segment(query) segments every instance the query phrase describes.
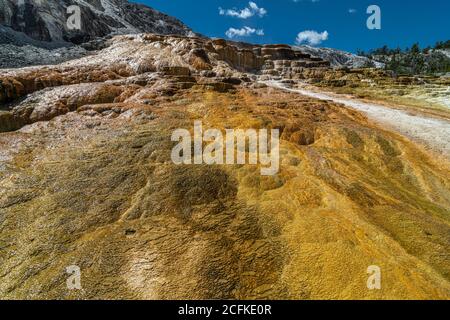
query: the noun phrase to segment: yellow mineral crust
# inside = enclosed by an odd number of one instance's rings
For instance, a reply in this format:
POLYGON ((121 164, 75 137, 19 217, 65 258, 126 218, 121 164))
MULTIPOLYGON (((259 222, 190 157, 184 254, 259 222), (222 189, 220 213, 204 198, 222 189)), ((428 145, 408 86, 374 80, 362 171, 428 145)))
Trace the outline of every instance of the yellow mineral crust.
POLYGON ((244 88, 223 92, 216 87, 196 85, 168 95, 156 96, 150 91, 121 84, 110 92, 107 86, 92 88, 91 95, 101 92, 104 97, 122 95, 119 99, 91 99, 81 107, 74 102, 71 111, 45 122, 36 122, 17 131, 0 134, 0 298, 75 299, 340 299, 450 299, 450 173, 448 161, 436 158, 405 138, 373 124, 360 113, 340 105, 270 88, 244 88), (280 170, 276 176, 261 176, 257 165, 176 166, 170 160, 172 130, 192 127, 195 120, 201 120, 206 128, 279 128, 281 133, 280 170), (80 266, 82 290, 67 290, 66 266, 80 266), (378 266, 381 271, 381 290, 368 290, 368 266, 378 266))

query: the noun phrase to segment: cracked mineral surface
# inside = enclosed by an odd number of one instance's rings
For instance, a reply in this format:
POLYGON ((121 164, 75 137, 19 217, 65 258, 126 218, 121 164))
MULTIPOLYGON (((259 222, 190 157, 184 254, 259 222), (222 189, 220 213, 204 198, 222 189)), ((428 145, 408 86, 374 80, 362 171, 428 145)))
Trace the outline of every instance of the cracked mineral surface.
MULTIPOLYGON (((144 34, 112 37, 105 48, 85 57, 55 65, 0 70, 0 297, 7 299, 424 299, 450 299, 450 169, 448 157, 438 151, 440 144, 429 148, 406 133, 386 126, 382 121, 375 122, 372 115, 332 99, 304 94, 297 89, 309 84, 348 94, 344 89, 371 90, 370 81, 403 88, 413 94, 417 88, 416 79, 396 79, 381 70, 335 71, 327 62, 283 45, 259 46, 195 37, 144 34), (275 176, 261 176, 259 165, 174 165, 171 159, 171 133, 178 128, 191 129, 195 120, 201 120, 205 128, 280 129, 280 171, 275 176), (367 269, 374 264, 382 270, 382 290, 367 290, 367 269), (82 290, 66 290, 67 266, 80 266, 82 290), (270 79, 284 83, 283 88, 274 88, 261 83, 270 79)), ((366 93, 365 98, 375 99, 386 107, 405 111, 449 123, 448 111, 438 98, 429 107, 423 95, 412 101, 366 93)), ((422 79, 442 97, 445 78, 422 79)), ((440 137, 448 142, 450 137, 443 131, 440 137)))

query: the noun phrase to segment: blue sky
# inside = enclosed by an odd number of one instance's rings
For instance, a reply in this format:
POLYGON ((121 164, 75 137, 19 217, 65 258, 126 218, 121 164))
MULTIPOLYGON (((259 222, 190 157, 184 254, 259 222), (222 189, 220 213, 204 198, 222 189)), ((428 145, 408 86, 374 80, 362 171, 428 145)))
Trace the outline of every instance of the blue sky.
POLYGON ((368 50, 386 44, 391 47, 407 47, 417 41, 422 46, 432 45, 437 41, 450 40, 450 0, 347 0, 252 0, 257 6, 249 5, 249 0, 134 0, 134 2, 141 2, 181 20, 195 31, 210 37, 227 38, 226 31, 235 28, 227 34, 237 40, 258 43, 280 43, 295 44, 298 33, 305 31, 314 31, 318 34, 304 33, 303 39, 314 39, 321 42, 316 45, 341 49, 354 52, 358 49, 368 50), (369 16, 366 12, 368 5, 377 4, 381 10, 382 30, 369 30, 365 24, 369 16), (221 16, 219 8, 223 9, 221 16))

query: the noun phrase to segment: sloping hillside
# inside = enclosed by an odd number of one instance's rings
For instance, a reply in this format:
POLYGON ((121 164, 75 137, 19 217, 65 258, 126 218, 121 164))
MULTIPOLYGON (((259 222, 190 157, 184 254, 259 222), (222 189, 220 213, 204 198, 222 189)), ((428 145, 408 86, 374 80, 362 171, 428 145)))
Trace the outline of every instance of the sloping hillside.
MULTIPOLYGON (((450 176, 448 160, 440 159, 405 137, 372 123, 362 113, 337 103, 266 87, 259 80, 275 78, 294 85, 313 78, 332 82, 332 77, 345 75, 329 69, 327 62, 279 45, 244 47, 221 40, 144 34, 114 37, 110 46, 90 56, 55 66, 35 67, 1 71, 0 152, 0 298, 80 299, 450 299, 450 176), (192 131, 194 120, 201 120, 205 128, 280 129, 280 171, 272 176, 260 176, 260 165, 175 165, 171 159, 173 130, 180 128, 192 131), (66 268, 73 265, 80 267, 82 290, 68 290, 66 268), (378 266, 382 273, 382 290, 368 290, 368 266, 378 266)), ((363 77, 364 73, 347 73, 347 80, 363 77)))

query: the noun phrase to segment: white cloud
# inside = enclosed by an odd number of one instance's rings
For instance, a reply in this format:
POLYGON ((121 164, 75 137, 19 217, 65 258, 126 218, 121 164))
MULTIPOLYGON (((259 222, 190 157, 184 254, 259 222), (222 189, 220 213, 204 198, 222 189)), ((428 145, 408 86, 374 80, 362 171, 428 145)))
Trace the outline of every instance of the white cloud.
POLYGON ((244 26, 243 28, 239 29, 233 28, 229 28, 225 33, 228 38, 241 37, 247 37, 253 35, 263 36, 264 34, 264 30, 262 29, 256 29, 248 27, 249 26, 244 26))
POLYGON ((297 34, 296 40, 296 44, 300 45, 301 44, 306 43, 313 46, 320 44, 323 41, 327 40, 329 35, 327 31, 320 33, 311 30, 307 30, 297 34))
POLYGON ((347 10, 349 11, 348 12, 351 14, 355 13, 358 11, 355 9, 351 8, 347 10))
POLYGON ((219 14, 222 15, 245 19, 252 17, 256 15, 260 17, 264 17, 267 13, 267 10, 263 8, 258 7, 258 5, 254 2, 250 1, 248 7, 247 7, 243 9, 239 10, 235 8, 231 9, 224 9, 220 7, 219 8, 219 14))

